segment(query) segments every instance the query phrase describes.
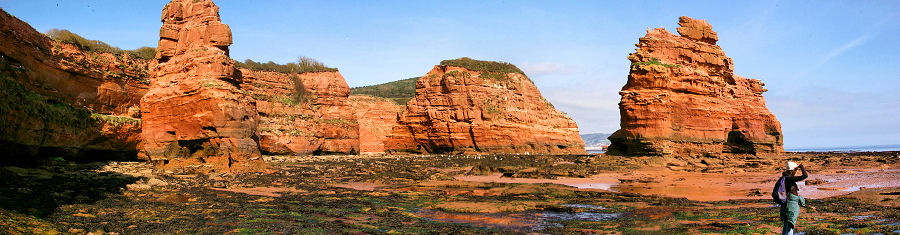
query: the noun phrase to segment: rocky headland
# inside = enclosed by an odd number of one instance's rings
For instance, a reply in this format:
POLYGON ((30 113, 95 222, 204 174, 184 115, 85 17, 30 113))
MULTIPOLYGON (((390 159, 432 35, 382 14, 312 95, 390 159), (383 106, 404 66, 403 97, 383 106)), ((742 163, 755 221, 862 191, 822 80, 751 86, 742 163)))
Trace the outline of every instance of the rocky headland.
POLYGON ((550 102, 543 98, 537 88, 529 78, 511 63, 480 61, 464 58, 454 60, 445 60, 417 80, 415 96, 400 113, 399 124, 393 128, 386 146, 389 151, 398 152, 442 153, 449 152, 478 153, 515 153, 570 154, 585 153, 584 144, 578 133, 577 125, 568 115, 555 109, 550 102))
POLYGON ((706 21, 681 16, 677 30, 680 36, 672 34, 662 28, 648 30, 647 34, 639 40, 636 51, 627 57, 632 63, 627 82, 620 93, 622 97, 620 104, 621 128, 608 138, 612 141, 608 152, 612 154, 637 155, 700 156, 727 153, 765 154, 783 152, 783 139, 780 124, 766 106, 762 93, 766 91, 763 83, 759 80, 741 77, 733 73, 733 62, 716 43, 718 39, 716 33, 706 21))

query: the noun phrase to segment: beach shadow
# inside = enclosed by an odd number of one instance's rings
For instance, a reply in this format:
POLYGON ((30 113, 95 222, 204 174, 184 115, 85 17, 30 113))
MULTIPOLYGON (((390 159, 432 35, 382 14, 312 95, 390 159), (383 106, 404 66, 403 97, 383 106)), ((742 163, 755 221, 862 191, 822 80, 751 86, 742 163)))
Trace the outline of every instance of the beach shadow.
POLYGON ((0 167, 0 208, 16 211, 20 213, 41 217, 46 217, 62 206, 73 204, 92 203, 115 195, 122 194, 128 184, 134 183, 142 178, 111 172, 99 172, 106 163, 102 162, 79 164, 61 161, 34 167, 28 167, 6 166, 0 167))

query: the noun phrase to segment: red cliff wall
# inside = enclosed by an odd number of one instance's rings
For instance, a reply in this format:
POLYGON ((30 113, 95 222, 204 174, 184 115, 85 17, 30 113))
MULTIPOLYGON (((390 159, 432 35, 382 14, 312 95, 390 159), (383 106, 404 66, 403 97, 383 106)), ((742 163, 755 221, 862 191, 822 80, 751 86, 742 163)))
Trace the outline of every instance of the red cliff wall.
POLYGON ((564 113, 557 110, 543 98, 537 88, 524 74, 518 73, 497 74, 475 71, 460 67, 438 65, 417 81, 415 96, 400 113, 399 126, 394 127, 385 147, 394 152, 425 152, 429 153, 452 152, 475 153, 543 153, 558 154, 585 153, 583 142, 578 133, 577 124, 564 113))
POLYGON ((766 106, 762 93, 766 91, 761 81, 733 75, 733 63, 716 43, 717 35, 706 21, 681 17, 677 31, 681 36, 674 35, 662 28, 653 29, 640 39, 635 52, 627 57, 632 63, 628 81, 620 93, 622 98, 619 104, 621 117, 621 129, 608 138, 612 141, 609 153, 631 155, 667 155, 690 156, 717 154, 722 152, 759 154, 784 152, 780 124, 766 106))
POLYGON ((141 100, 141 110, 144 121, 142 154, 156 165, 163 168, 188 170, 200 172, 221 171, 237 172, 258 170, 262 167, 256 133, 258 117, 253 100, 240 89, 242 75, 234 67, 228 53, 228 47, 232 42, 230 27, 220 21, 218 7, 209 0, 173 0, 163 9, 159 43, 151 74, 151 88, 141 100))
POLYGON ((359 152, 359 133, 357 121, 349 101, 349 87, 339 72, 311 72, 296 74, 256 71, 241 69, 244 79, 244 87, 255 101, 260 118, 258 131, 260 148, 265 154, 286 154, 290 155, 339 153, 354 154, 359 152), (295 84, 299 81, 300 85, 295 84))
POLYGON ((397 105, 394 101, 388 99, 363 95, 351 95, 350 102, 359 125, 359 142, 361 154, 384 154, 386 150, 385 145, 389 135, 394 127, 398 125, 398 114, 401 110, 401 106, 397 105))
POLYGON ((34 163, 50 157, 61 157, 71 160, 86 160, 131 159, 135 157, 138 143, 141 123, 138 111, 138 101, 148 87, 143 83, 146 76, 147 61, 131 57, 127 54, 116 54, 82 51, 76 46, 56 41, 38 32, 26 23, 0 10, 0 81, 0 143, 5 149, 0 152, 0 164, 34 163))

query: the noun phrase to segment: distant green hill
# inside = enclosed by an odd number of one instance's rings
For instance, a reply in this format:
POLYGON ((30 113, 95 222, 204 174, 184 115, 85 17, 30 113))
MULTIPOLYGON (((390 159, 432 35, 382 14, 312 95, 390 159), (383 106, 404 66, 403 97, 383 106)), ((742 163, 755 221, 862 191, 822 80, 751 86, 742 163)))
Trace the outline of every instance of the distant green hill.
POLYGON ((385 98, 390 99, 400 105, 406 105, 407 102, 415 96, 415 83, 419 77, 405 79, 381 84, 359 87, 351 88, 350 94, 359 94, 385 98))

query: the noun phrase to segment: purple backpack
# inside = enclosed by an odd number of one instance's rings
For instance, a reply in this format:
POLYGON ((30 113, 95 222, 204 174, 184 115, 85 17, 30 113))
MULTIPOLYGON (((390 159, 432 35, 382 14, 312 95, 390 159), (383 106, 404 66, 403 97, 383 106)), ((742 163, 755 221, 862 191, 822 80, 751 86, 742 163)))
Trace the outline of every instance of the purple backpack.
POLYGON ((785 204, 787 200, 787 194, 785 186, 785 178, 787 177, 781 177, 776 184, 775 188, 773 192, 773 197, 776 201, 777 203, 781 204, 785 204))

